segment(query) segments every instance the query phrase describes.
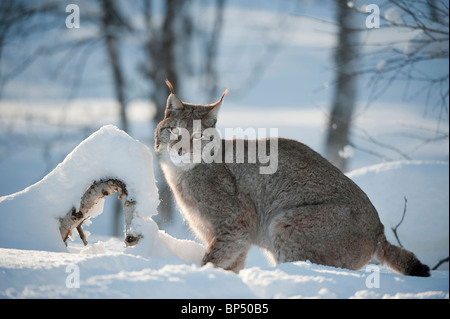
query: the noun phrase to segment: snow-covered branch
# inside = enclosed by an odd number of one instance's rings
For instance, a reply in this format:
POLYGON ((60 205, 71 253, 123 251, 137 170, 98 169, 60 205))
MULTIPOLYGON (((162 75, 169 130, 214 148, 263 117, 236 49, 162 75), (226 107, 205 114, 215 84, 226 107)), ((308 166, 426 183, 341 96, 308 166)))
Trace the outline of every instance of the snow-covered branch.
POLYGON ((103 198, 117 192, 119 193, 119 199, 121 200, 125 217, 125 242, 127 246, 134 246, 142 236, 141 234, 130 234, 130 225, 132 221, 135 209, 136 203, 135 201, 126 199, 128 195, 125 183, 117 179, 108 179, 94 182, 88 189, 81 198, 80 207, 78 212, 74 206, 64 217, 60 219, 60 230, 62 239, 67 245, 66 240, 70 237, 72 230, 76 228, 84 244, 87 245, 87 239, 82 229, 82 224, 86 219, 90 218, 89 211, 103 198))

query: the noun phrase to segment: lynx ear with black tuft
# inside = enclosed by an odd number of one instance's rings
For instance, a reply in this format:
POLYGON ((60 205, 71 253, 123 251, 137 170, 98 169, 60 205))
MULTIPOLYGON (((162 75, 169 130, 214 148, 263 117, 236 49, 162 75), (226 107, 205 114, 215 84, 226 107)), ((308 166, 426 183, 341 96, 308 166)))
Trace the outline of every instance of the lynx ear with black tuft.
POLYGON ((170 92, 171 92, 167 100, 165 114, 165 118, 169 117, 171 111, 184 109, 184 106, 182 102, 174 93, 174 89, 171 83, 166 79, 165 83, 169 88, 170 92))
POLYGON ((222 103, 223 99, 225 96, 226 95, 230 92, 229 91, 227 88, 222 94, 220 100, 214 104, 218 104, 222 103))
POLYGON ((229 91, 227 88, 222 94, 222 95, 219 101, 213 104, 208 105, 206 106, 212 109, 202 118, 204 122, 204 124, 208 127, 212 127, 216 124, 220 107, 224 97, 229 91))
POLYGON ((174 89, 172 85, 168 79, 166 79, 165 82, 169 89, 172 95, 173 93, 174 95, 174 89))

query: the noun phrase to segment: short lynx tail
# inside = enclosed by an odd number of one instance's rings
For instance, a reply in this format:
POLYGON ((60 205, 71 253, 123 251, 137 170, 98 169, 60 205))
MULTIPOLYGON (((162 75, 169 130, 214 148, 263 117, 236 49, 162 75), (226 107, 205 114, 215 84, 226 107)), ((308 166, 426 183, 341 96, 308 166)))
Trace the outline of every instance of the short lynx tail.
POLYGON ((379 242, 376 252, 376 257, 382 264, 386 263, 390 267, 396 271, 404 275, 426 277, 430 277, 430 270, 428 266, 421 263, 413 253, 403 248, 393 245, 387 241, 384 234, 379 242))

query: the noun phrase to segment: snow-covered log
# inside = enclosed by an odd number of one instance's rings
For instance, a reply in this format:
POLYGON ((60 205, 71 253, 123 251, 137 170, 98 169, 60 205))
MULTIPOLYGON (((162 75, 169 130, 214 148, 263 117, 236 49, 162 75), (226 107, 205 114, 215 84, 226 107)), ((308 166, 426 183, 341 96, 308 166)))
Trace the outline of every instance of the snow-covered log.
POLYGON ((79 144, 57 167, 40 181, 19 192, 0 198, 0 247, 17 249, 68 252, 66 240, 75 229, 86 245, 88 234, 83 231, 82 225, 103 212, 104 197, 118 192, 123 206, 125 225, 124 234, 128 253, 151 257, 175 256, 187 262, 200 263, 205 250, 203 246, 190 240, 179 240, 161 231, 151 217, 157 213, 159 197, 153 170, 153 157, 148 147, 111 124, 101 128, 79 144))

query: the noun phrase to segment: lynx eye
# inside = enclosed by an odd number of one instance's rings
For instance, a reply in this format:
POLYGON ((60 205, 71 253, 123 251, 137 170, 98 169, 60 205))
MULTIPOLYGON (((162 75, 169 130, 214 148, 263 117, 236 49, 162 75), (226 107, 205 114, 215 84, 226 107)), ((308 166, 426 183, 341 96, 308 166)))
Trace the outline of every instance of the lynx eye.
POLYGON ((180 129, 176 127, 172 128, 168 128, 169 132, 176 137, 178 137, 180 133, 180 129))
POLYGON ((192 139, 194 140, 198 140, 202 139, 202 133, 200 132, 194 132, 192 135, 192 139))

